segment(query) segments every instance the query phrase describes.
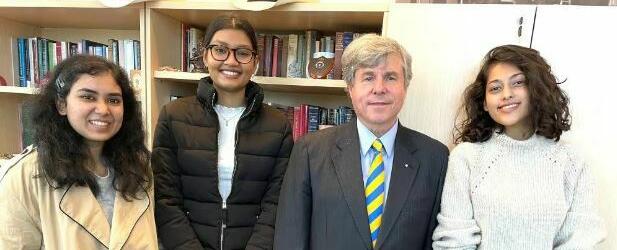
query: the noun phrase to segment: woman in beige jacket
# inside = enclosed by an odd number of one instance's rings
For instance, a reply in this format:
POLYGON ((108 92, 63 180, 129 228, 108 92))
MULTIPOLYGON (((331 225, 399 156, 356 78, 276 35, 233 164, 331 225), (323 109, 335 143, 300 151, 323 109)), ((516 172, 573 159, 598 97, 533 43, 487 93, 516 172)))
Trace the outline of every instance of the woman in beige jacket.
POLYGON ((139 106, 126 74, 116 65, 98 57, 78 55, 65 60, 57 66, 48 83, 43 87, 34 104, 33 117, 35 124, 35 143, 0 170, 0 249, 157 249, 157 241, 153 210, 152 174, 148 164, 150 155, 144 143, 145 136, 139 106))

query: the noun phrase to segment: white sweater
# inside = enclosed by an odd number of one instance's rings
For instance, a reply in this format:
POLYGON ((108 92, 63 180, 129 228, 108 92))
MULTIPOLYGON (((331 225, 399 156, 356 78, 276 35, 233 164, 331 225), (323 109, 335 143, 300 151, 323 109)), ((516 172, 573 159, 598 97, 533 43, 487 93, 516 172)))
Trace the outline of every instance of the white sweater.
POLYGON ((503 134, 494 133, 488 141, 480 143, 463 143, 454 148, 450 155, 448 169, 442 195, 441 210, 437 217, 439 224, 433 235, 433 249, 591 249, 607 236, 597 208, 593 179, 589 169, 578 155, 566 144, 535 135, 524 141, 517 141, 503 134))

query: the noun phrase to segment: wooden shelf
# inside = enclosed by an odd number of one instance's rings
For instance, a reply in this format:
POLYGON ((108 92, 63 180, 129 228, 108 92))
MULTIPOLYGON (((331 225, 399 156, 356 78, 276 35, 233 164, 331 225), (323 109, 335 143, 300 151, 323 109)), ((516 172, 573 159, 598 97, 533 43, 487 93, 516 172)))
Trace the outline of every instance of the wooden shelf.
POLYGON ((37 94, 38 90, 39 89, 33 88, 24 87, 8 86, 0 86, 0 94, 13 94, 28 95, 32 95, 37 94))
POLYGON ((230 2, 194 1, 186 2, 180 1, 154 1, 147 2, 147 6, 159 12, 174 18, 184 23, 204 28, 211 20, 220 15, 233 14, 245 18, 259 31, 301 31, 311 29, 316 29, 323 32, 332 32, 349 30, 380 32, 383 22, 384 14, 388 9, 388 5, 383 3, 346 4, 340 3, 298 3, 282 5, 263 11, 248 11, 235 8, 230 2))
MULTIPOLYGON (((260 84, 265 90, 269 91, 284 92, 300 94, 306 93, 308 94, 346 95, 345 91, 346 83, 342 80, 329 80, 319 79, 297 78, 269 77, 255 76, 252 80, 260 84)), ((170 71, 155 71, 154 76, 155 79, 171 81, 175 82, 192 83, 196 84, 201 79, 209 74, 199 73, 176 72, 170 71)))
POLYGON ((135 4, 121 8, 109 8, 94 0, 78 1, 61 0, 51 1, 28 1, 0 1, 0 17, 22 23, 44 28, 77 28, 100 29, 131 30, 139 30, 140 18, 140 8, 143 9, 143 4, 135 4))

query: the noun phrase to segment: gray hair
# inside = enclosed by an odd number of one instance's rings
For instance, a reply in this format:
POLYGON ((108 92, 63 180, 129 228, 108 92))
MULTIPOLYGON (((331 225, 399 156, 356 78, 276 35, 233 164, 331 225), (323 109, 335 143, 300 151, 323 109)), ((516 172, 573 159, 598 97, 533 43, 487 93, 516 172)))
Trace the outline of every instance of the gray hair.
POLYGON ((342 56, 342 66, 343 78, 348 86, 353 84, 354 76, 357 69, 362 68, 372 68, 385 61, 388 55, 400 55, 403 63, 403 69, 405 84, 406 88, 408 86, 412 78, 411 64, 412 59, 405 49, 396 41, 390 38, 384 37, 374 34, 366 34, 354 40, 346 47, 342 56))

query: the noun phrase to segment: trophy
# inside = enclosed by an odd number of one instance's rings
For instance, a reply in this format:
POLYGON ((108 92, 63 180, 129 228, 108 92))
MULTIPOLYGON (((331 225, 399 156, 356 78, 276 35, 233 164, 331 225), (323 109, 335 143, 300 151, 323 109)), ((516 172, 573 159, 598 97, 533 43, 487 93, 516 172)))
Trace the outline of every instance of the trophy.
POLYGON ((314 79, 327 79, 328 75, 332 70, 334 66, 334 53, 328 52, 316 52, 310 60, 307 66, 307 75, 314 79))

